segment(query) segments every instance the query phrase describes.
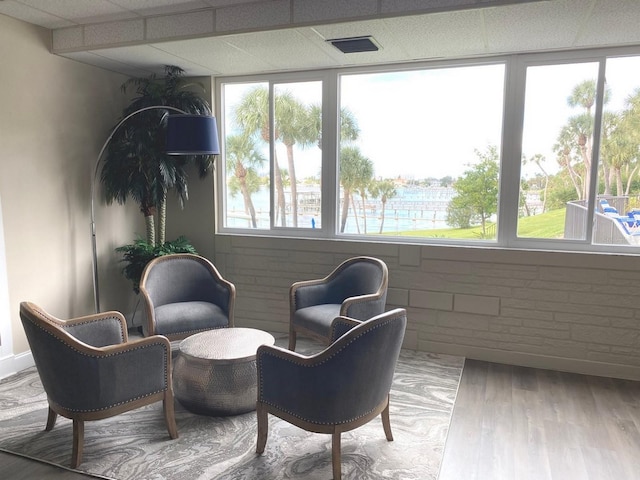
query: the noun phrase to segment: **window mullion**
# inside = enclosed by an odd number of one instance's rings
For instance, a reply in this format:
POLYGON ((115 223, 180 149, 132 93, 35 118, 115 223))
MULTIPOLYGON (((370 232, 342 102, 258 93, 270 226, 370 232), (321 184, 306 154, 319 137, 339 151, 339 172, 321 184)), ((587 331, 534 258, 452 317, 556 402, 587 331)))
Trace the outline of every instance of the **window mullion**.
POLYGON ((517 225, 519 210, 519 202, 520 172, 522 152, 522 140, 526 75, 526 64, 517 57, 513 57, 506 63, 505 76, 505 93, 504 97, 500 185, 497 240, 499 244, 506 246, 512 245, 517 237, 517 225))
POLYGON ((593 238, 594 218, 596 207, 596 198, 598 191, 598 182, 599 178, 598 173, 600 154, 601 135, 604 105, 604 100, 606 84, 605 74, 606 58, 601 58, 599 62, 599 67, 597 84, 596 89, 596 98, 594 120, 591 167, 588 203, 587 211, 588 215, 586 227, 586 238, 591 243, 593 238))

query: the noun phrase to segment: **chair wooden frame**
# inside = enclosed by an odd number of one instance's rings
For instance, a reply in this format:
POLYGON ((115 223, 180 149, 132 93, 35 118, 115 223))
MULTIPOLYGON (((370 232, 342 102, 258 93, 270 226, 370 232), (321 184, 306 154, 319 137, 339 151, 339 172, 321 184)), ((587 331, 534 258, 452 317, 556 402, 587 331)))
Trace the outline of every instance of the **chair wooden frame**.
MULTIPOLYGON (((22 302, 20 306, 20 315, 24 322, 30 322, 67 345, 82 355, 97 359, 126 355, 130 352, 150 347, 159 347, 164 349, 166 362, 164 366, 166 388, 162 391, 156 392, 102 409, 86 411, 75 411, 58 404, 47 391, 49 409, 45 430, 50 431, 54 428, 58 414, 73 421, 73 439, 71 468, 76 468, 82 461, 84 437, 84 422, 107 418, 157 402, 162 400, 165 422, 170 438, 174 439, 179 438, 175 418, 174 402, 171 371, 171 351, 168 339, 162 336, 154 336, 132 341, 128 341, 126 320, 122 314, 114 311, 99 313, 67 320, 62 320, 50 315, 32 303, 22 302), (119 322, 122 343, 100 347, 94 347, 78 340, 64 329, 84 324, 94 324, 107 320, 111 321, 115 320, 119 322)), ((33 353, 37 367, 41 368, 37 360, 37 353, 33 353)))

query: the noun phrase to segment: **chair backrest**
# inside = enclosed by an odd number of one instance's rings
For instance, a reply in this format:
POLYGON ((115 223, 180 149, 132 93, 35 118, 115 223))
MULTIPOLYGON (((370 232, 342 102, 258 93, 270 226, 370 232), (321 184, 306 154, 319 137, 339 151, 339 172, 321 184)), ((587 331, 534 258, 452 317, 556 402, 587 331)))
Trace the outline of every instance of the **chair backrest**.
POLYGON ((386 264, 382 261, 376 258, 370 257, 355 257, 347 260, 338 266, 331 274, 328 285, 329 288, 327 297, 332 300, 327 303, 342 303, 345 298, 368 294, 379 294, 384 296, 382 304, 386 303, 386 296, 388 280, 388 270, 386 264))
POLYGON ((206 301, 220 306, 225 312, 229 311, 229 291, 217 282, 221 276, 213 264, 205 258, 197 255, 189 254, 175 254, 155 258, 147 264, 141 278, 140 285, 141 292, 149 297, 155 307, 171 303, 190 301, 206 301))
POLYGON ((277 391, 281 386, 266 384, 260 386, 266 398, 280 398, 277 402, 284 411, 296 412, 296 415, 313 423, 328 424, 348 423, 365 415, 381 404, 389 393, 402 344, 406 327, 406 310, 396 309, 384 313, 357 325, 313 358, 314 368, 304 375, 296 375, 296 365, 283 367, 291 368, 291 372, 281 371, 279 376, 297 384, 290 383, 289 392, 296 390, 300 395, 277 391))

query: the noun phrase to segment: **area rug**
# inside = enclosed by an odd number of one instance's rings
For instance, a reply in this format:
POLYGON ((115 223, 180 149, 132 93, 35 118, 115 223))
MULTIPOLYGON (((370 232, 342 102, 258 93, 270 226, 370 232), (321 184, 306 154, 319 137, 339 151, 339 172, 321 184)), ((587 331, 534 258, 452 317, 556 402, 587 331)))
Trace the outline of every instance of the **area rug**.
MULTIPOLYGON (((326 480, 331 478, 331 435, 309 433, 274 417, 269 416, 269 433, 264 455, 257 456, 255 450, 257 428, 255 413, 226 417, 209 417, 192 414, 176 402, 176 419, 180 437, 174 441, 169 438, 163 419, 161 402, 111 418, 86 423, 83 462, 76 471, 102 478, 120 480, 156 479, 189 480, 275 479, 326 480)), ((387 443, 379 417, 361 428, 342 434, 342 471, 344 480, 382 479, 413 480, 436 480, 463 365, 463 358, 402 350, 391 393, 391 424, 395 441, 387 443)), ((72 421, 60 417, 52 432, 44 432, 47 415, 46 398, 34 367, 0 381, 0 450, 57 465, 70 465, 72 434, 72 421)))

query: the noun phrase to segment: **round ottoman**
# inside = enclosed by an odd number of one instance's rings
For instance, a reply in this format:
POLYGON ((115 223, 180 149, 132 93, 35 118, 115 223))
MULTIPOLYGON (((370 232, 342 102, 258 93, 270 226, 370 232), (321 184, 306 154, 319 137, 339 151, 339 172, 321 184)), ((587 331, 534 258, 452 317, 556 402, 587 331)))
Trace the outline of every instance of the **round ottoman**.
POLYGON ((199 333, 185 339, 180 343, 179 350, 173 369, 173 384, 175 396, 182 405, 193 413, 216 416, 235 415, 255 410, 257 397, 256 350, 262 344, 273 345, 275 341, 274 337, 268 333, 260 330, 248 328, 223 328, 199 333))

